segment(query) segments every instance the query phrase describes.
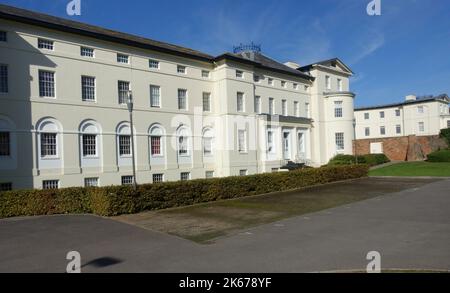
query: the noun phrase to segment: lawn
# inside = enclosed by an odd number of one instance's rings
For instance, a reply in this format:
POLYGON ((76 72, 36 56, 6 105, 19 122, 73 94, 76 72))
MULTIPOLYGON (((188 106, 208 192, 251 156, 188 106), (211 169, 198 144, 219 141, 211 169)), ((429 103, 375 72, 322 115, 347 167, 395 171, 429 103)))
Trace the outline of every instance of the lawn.
POLYGON ((450 163, 446 162, 447 163, 413 162, 406 162, 388 166, 370 171, 369 174, 371 176, 422 176, 445 177, 450 177, 450 163))
POLYGON ((154 230, 178 236, 200 243, 208 243, 216 238, 235 233, 243 229, 273 222, 287 218, 311 213, 367 199, 400 191, 406 189, 418 187, 436 181, 435 179, 383 178, 365 178, 323 185, 294 191, 282 192, 208 203, 185 207, 156 211, 145 212, 133 215, 124 215, 112 218, 114 219, 147 229, 154 230))

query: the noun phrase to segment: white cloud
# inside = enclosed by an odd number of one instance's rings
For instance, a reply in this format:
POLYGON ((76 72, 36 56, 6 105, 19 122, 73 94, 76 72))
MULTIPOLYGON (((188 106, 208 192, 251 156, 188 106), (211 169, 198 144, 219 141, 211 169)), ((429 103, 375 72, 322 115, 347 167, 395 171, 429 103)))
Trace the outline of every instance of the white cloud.
POLYGON ((378 32, 374 33, 372 33, 368 35, 368 39, 362 40, 364 41, 359 43, 361 44, 354 49, 359 51, 354 55, 353 55, 349 61, 349 65, 353 65, 359 62, 369 56, 382 47, 385 43, 385 39, 384 35, 378 32))

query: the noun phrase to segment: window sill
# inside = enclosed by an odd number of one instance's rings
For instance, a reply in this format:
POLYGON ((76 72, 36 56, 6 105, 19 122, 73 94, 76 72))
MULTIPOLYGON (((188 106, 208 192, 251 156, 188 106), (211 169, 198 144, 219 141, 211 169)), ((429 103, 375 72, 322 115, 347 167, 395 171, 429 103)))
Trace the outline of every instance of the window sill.
POLYGON ((42 160, 49 161, 55 160, 59 160, 61 159, 57 156, 49 157, 51 156, 43 157, 41 155, 40 159, 42 160))
POLYGON ((83 156, 82 159, 89 160, 100 159, 100 157, 98 156, 83 156))

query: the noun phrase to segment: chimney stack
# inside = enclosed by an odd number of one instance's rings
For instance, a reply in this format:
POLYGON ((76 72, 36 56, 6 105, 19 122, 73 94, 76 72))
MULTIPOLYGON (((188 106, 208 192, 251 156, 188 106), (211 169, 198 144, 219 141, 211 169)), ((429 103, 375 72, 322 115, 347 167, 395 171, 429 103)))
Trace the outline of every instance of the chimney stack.
POLYGON ((417 97, 414 95, 407 95, 405 99, 407 101, 413 101, 417 100, 417 97))

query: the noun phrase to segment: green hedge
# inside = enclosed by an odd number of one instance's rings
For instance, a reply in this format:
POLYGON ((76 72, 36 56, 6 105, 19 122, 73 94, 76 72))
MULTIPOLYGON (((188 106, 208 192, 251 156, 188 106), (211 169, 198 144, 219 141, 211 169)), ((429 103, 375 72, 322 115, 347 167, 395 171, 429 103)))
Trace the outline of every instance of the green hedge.
MULTIPOLYGON (((379 165, 385 163, 390 162, 386 155, 382 154, 368 154, 364 155, 359 155, 357 159, 358 163, 361 164, 366 164, 372 166, 379 165)), ((356 164, 356 157, 352 155, 336 155, 336 156, 332 158, 328 164, 330 166, 349 165, 356 164)))
POLYGON ((430 162, 450 162, 450 150, 440 150, 429 154, 427 157, 427 161, 430 162))
POLYGON ((445 128, 447 129, 442 129, 440 133, 440 137, 446 140, 447 143, 450 148, 450 128, 445 128))
POLYGON ((137 191, 128 186, 114 186, 95 188, 71 188, 55 190, 37 190, 11 191, 0 193, 0 218, 19 216, 33 216, 37 215, 94 213, 103 216, 111 216, 123 214, 135 213, 143 211, 190 205, 198 203, 235 198, 272 192, 288 190, 337 181, 358 178, 367 176, 368 170, 368 165, 325 167, 314 169, 308 169, 286 172, 261 174, 242 177, 231 177, 139 185, 137 191))

